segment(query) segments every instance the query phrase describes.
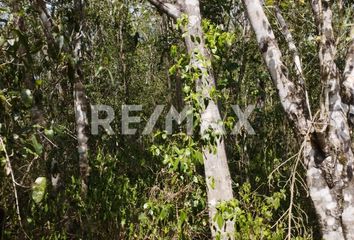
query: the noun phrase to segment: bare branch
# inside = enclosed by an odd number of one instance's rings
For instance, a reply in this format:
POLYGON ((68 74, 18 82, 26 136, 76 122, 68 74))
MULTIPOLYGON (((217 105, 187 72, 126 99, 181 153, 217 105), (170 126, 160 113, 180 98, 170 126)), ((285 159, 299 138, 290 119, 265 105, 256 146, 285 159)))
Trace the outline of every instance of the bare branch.
POLYGON ((173 4, 164 2, 165 1, 157 0, 150 0, 148 1, 158 9, 166 14, 176 20, 177 19, 181 16, 181 12, 178 6, 177 6, 173 4))
POLYGON ((259 0, 244 0, 247 11, 247 13, 253 29, 256 35, 257 41, 265 62, 273 80, 274 84, 277 88, 282 105, 288 117, 295 125, 297 129, 302 136, 305 136, 308 130, 309 125, 305 110, 305 103, 304 101, 305 97, 299 86, 288 79, 288 71, 282 60, 282 54, 279 48, 270 24, 265 14, 262 6, 259 0))
POLYGON ((22 229, 22 219, 20 214, 20 210, 18 196, 16 185, 16 182, 10 159, 6 149, 6 147, 3 140, 1 136, 0 137, 0 145, 1 149, 4 153, 5 154, 6 166, 11 176, 15 199, 16 207, 16 211, 18 218, 19 223, 22 229))
POLYGON ((285 19, 284 19, 278 6, 276 6, 275 9, 276 13, 276 17, 281 27, 282 34, 283 34, 288 45, 289 50, 292 54, 295 67, 295 71, 305 93, 306 101, 306 103, 310 117, 311 120, 312 118, 311 108, 310 105, 309 100, 308 93, 306 89, 305 81, 302 68, 301 61, 298 50, 295 44, 295 42, 291 33, 286 23, 285 19))

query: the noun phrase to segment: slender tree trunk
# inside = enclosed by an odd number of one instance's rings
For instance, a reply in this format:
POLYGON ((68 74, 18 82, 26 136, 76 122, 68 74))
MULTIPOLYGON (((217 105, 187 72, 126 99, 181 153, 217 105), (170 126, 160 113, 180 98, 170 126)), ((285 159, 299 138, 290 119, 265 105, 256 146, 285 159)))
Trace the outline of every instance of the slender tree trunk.
POLYGON ((88 148, 87 144, 88 138, 85 131, 87 127, 88 123, 87 114, 87 103, 83 85, 81 82, 76 82, 74 85, 74 107, 75 111, 76 127, 78 146, 79 162, 81 182, 82 190, 82 194, 86 196, 87 190, 89 173, 88 152, 88 148))
POLYGON ((122 75, 124 91, 124 101, 126 104, 129 98, 129 86, 127 72, 126 60, 126 56, 124 46, 125 48, 124 41, 124 37, 123 28, 125 23, 123 20, 120 24, 119 29, 119 35, 118 39, 120 47, 119 55, 121 63, 120 61, 120 63, 122 67, 122 75))
POLYGON ((182 80, 180 76, 178 75, 177 74, 174 78, 175 82, 176 82, 175 87, 176 97, 177 109, 179 112, 182 111, 184 106, 183 107, 184 101, 183 101, 182 84, 182 80))
MULTIPOLYGON (((187 25, 183 27, 185 43, 187 47, 188 52, 191 57, 191 68, 198 69, 201 75, 196 84, 196 91, 201 94, 203 100, 208 100, 208 104, 204 108, 201 114, 201 131, 202 135, 207 129, 212 129, 214 133, 222 133, 224 128, 220 125, 221 117, 217 104, 210 98, 210 91, 216 86, 212 68, 206 62, 211 62, 211 57, 204 43, 204 35, 202 30, 200 9, 198 0, 178 0, 178 6, 159 1, 151 0, 150 2, 158 8, 166 13, 175 19, 179 17, 181 12, 187 15, 188 21, 187 25)), ((208 208, 209 212, 210 224, 213 240, 219 236, 223 239, 233 239, 235 229, 233 221, 227 221, 220 229, 214 220, 214 217, 217 212, 217 204, 223 201, 228 201, 233 199, 232 183, 229 170, 223 137, 220 137, 216 140, 215 151, 211 151, 209 147, 204 147, 203 151, 205 174, 207 185, 208 208)))
MULTIPOLYGON (((80 176, 82 183, 82 193, 84 197, 87 191, 87 187, 90 168, 88 161, 88 149, 87 144, 88 138, 85 131, 88 125, 87 114, 87 101, 84 86, 84 74, 82 70, 82 63, 83 59, 82 52, 83 45, 82 40, 83 36, 84 8, 84 4, 82 0, 74 0, 75 13, 73 27, 75 35, 72 44, 72 50, 71 52, 70 47, 64 46, 64 51, 73 56, 73 62, 69 61, 68 64, 68 78, 73 84, 74 105, 76 129, 77 135, 79 160, 80 176)), ((58 48, 53 35, 54 26, 47 9, 44 0, 32 0, 34 8, 36 9, 39 15, 47 42, 50 55, 54 61, 58 52, 58 48)), ((52 181, 54 188, 57 181, 52 181)), ((52 179, 57 179, 53 175, 52 179)))
POLYGON ((84 84, 85 80, 84 77, 84 73, 82 69, 83 55, 83 43, 82 43, 84 23, 84 2, 81 0, 75 0, 75 10, 76 14, 75 18, 74 29, 76 33, 74 43, 75 47, 73 53, 73 57, 75 62, 74 66, 74 104, 76 124, 76 128, 78 145, 79 163, 82 192, 82 196, 86 196, 87 192, 88 182, 88 178, 90 173, 90 169, 88 159, 88 148, 87 144, 88 138, 86 131, 88 126, 87 109, 87 98, 85 94, 84 84))
MULTIPOLYGON (((244 0, 249 19, 256 35, 259 46, 269 71, 277 88, 280 99, 287 116, 294 124, 300 140, 303 142, 303 152, 305 163, 307 167, 307 184, 309 188, 311 198, 314 204, 322 231, 323 239, 354 239, 354 191, 352 178, 353 154, 351 147, 350 133, 347 121, 346 110, 343 106, 340 90, 340 74, 334 60, 336 50, 332 26, 332 14, 329 1, 312 1, 312 5, 318 30, 321 36, 321 42, 319 48, 319 55, 321 67, 321 78, 325 89, 319 116, 316 120, 315 124, 311 124, 308 114, 309 106, 304 101, 307 94, 301 79, 295 83, 288 80, 288 73, 282 61, 282 56, 275 39, 273 32, 259 0, 244 0)), ((301 71, 300 62, 295 53, 294 64, 301 71)), ((350 83, 350 55, 347 65, 349 65, 346 78, 350 83)), ((293 47, 291 43, 292 39, 287 36, 290 50, 293 47)), ((302 78, 299 70, 297 78, 302 78)), ((347 92, 351 92, 350 88, 347 92)))
MULTIPOLYGON (((324 86, 325 86, 323 106, 321 110, 321 116, 324 121, 325 131, 317 135, 321 135, 327 139, 321 140, 325 144, 321 148, 325 154, 325 158, 318 164, 332 195, 332 206, 335 202, 339 209, 330 216, 323 214, 328 211, 328 204, 323 203, 323 195, 321 201, 316 201, 315 195, 320 189, 310 187, 310 193, 315 205, 323 231, 323 238, 328 239, 338 238, 342 235, 346 239, 354 239, 354 209, 353 205, 354 197, 353 181, 351 181, 353 176, 353 162, 354 158, 351 146, 350 130, 348 125, 347 110, 342 107, 344 106, 340 92, 340 73, 335 62, 336 50, 334 34, 332 23, 331 1, 325 0, 321 1, 313 0, 311 4, 318 23, 318 29, 321 39, 319 46, 319 56, 321 67, 321 79, 324 86), (334 224, 329 224, 334 221, 328 221, 333 218, 336 220, 334 224)), ((310 183, 316 182, 314 178, 311 182, 310 183)), ((307 178, 311 178, 310 173, 307 178)))
POLYGON ((297 79, 298 79, 300 86, 302 86, 302 90, 305 92, 306 102, 306 106, 311 120, 313 118, 310 106, 309 98, 308 93, 306 89, 305 81, 303 73, 301 61, 298 50, 295 44, 295 42, 291 33, 287 25, 285 20, 282 15, 278 6, 275 7, 275 8, 277 20, 281 27, 282 28, 282 32, 285 38, 288 45, 288 48, 293 58, 293 67, 295 70, 297 79))

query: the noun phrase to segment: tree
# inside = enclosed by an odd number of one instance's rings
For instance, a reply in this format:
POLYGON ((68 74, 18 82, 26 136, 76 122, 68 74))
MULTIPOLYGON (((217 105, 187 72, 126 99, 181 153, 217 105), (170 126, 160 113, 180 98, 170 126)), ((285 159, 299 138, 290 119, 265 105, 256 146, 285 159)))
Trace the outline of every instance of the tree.
MULTIPOLYGON (((69 81, 73 84, 74 107, 76 122, 76 126, 78 146, 78 155, 82 189, 82 194, 86 196, 90 168, 88 161, 88 148, 87 144, 88 138, 86 133, 86 129, 88 125, 87 109, 88 105, 84 87, 84 72, 82 68, 83 56, 84 52, 83 47, 84 27, 84 3, 80 0, 74 1, 74 11, 75 13, 73 17, 74 21, 71 27, 75 34, 71 43, 71 46, 64 46, 64 52, 70 56, 67 65, 67 72, 69 81)), ((41 0, 33 0, 33 7, 37 10, 46 39, 51 58, 55 61, 58 59, 58 50, 59 46, 55 40, 53 33, 54 25, 53 27, 53 22, 47 9, 45 2, 41 0)), ((55 180, 58 177, 54 177, 55 180)))
MULTIPOLYGON (((348 104, 352 105, 353 101, 344 102, 345 96, 340 92, 343 87, 348 97, 352 91, 351 84, 353 71, 349 70, 353 68, 351 45, 348 55, 347 65, 345 73, 345 82, 341 84, 342 75, 336 64, 336 43, 332 23, 332 1, 312 1, 311 3, 320 39, 319 44, 319 52, 321 80, 324 89, 321 102, 321 109, 312 119, 309 107, 306 103, 307 90, 301 75, 301 67, 295 54, 293 65, 298 73, 297 78, 291 79, 287 69, 282 60, 282 55, 269 22, 264 12, 260 1, 244 0, 250 22, 256 35, 259 47, 277 90, 285 112, 294 125, 299 138, 302 143, 302 149, 307 170, 307 183, 320 223, 324 239, 350 239, 354 237, 354 227, 353 223, 354 209, 352 205, 353 193, 353 153, 351 147, 349 109, 348 104)), ((291 48, 293 44, 288 31, 284 31, 291 48)), ((296 54, 293 48, 292 53, 296 54)))
MULTIPOLYGON (((182 0, 107 0, 30 0, 0 0, 0 236, 6 239, 89 239, 259 239, 263 240, 352 239, 353 212, 352 203, 354 100, 353 63, 354 53, 353 3, 349 1, 318 1, 182 0), (101 129, 90 134, 88 104, 110 106, 116 116, 110 125, 115 134, 111 135, 101 129), (128 115, 141 118, 141 123, 130 123, 137 130, 135 135, 122 135, 122 105, 142 105, 142 110, 128 115), (194 131, 192 135, 189 127, 166 125, 175 119, 179 124, 185 113, 189 123, 193 114, 194 131), (155 122, 156 126, 147 130, 146 123, 155 122), (249 124, 255 130, 250 135, 249 124), (160 118, 153 115, 160 111, 160 118)), ((107 115, 100 110, 98 118, 103 118, 107 115)))
MULTIPOLYGON (((196 90, 200 95, 200 102, 208 101, 206 105, 202 105, 201 120, 201 134, 207 134, 208 129, 212 129, 214 133, 222 133, 223 130, 220 124, 221 118, 219 110, 217 105, 210 95, 212 90, 216 88, 215 80, 211 66, 211 57, 209 52, 205 45, 204 36, 201 23, 202 19, 200 12, 199 4, 198 0, 187 1, 181 0, 178 5, 174 5, 160 1, 149 1, 153 4, 160 10, 166 13, 176 20, 186 14, 187 23, 181 27, 184 34, 184 39, 190 59, 190 65, 192 69, 199 72, 199 77, 196 81, 196 90)), ((204 146, 203 151, 205 174, 207 185, 208 205, 211 231, 214 238, 221 233, 222 239, 233 238, 234 225, 233 221, 228 221, 219 227, 215 220, 215 216, 217 212, 217 205, 223 201, 228 201, 233 199, 233 194, 231 178, 229 170, 223 137, 216 139, 215 150, 210 149, 208 146, 204 146)))

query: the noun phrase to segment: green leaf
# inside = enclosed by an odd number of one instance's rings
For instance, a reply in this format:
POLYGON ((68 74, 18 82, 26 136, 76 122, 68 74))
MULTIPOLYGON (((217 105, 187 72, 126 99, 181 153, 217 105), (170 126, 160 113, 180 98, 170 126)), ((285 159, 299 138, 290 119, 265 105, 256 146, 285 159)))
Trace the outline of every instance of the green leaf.
POLYGON ((163 207, 160 213, 159 218, 160 220, 164 220, 168 215, 168 209, 165 207, 163 207))
POLYGON ((35 82, 36 87, 37 86, 41 86, 43 84, 43 80, 41 79, 36 79, 35 82))
POLYGON ((216 222, 218 225, 219 229, 222 229, 224 222, 223 218, 221 214, 217 214, 216 217, 216 222))
POLYGON ((199 163, 203 164, 204 162, 203 158, 203 154, 199 151, 195 151, 194 153, 194 157, 199 163))
POLYGON ((7 41, 10 46, 14 46, 16 40, 14 39, 8 39, 7 41))
POLYGON ((42 201, 45 195, 46 189, 46 183, 47 181, 45 177, 38 177, 35 181, 35 182, 32 187, 32 198, 34 201, 34 202, 38 204, 39 203, 42 201))
POLYGON ((169 69, 169 74, 172 75, 174 75, 177 71, 177 67, 178 66, 174 65, 169 69))
POLYGON ((38 142, 36 137, 33 135, 32 134, 30 141, 31 139, 31 144, 36 153, 36 154, 41 155, 43 150, 43 146, 38 142))
POLYGON ((164 138, 164 141, 167 137, 167 134, 165 133, 164 132, 161 136, 163 140, 164 138))
POLYGON ((266 0, 265 3, 266 6, 269 6, 274 5, 274 0, 266 0))
POLYGON ((190 87, 186 85, 186 87, 185 85, 183 89, 184 93, 189 93, 191 89, 190 87))
POLYGON ((51 138, 52 137, 54 136, 54 132, 53 129, 45 129, 44 132, 46 136, 51 138))
POLYGON ((183 224, 186 220, 187 218, 187 214, 186 212, 182 210, 180 213, 178 223, 178 228, 181 228, 183 224))

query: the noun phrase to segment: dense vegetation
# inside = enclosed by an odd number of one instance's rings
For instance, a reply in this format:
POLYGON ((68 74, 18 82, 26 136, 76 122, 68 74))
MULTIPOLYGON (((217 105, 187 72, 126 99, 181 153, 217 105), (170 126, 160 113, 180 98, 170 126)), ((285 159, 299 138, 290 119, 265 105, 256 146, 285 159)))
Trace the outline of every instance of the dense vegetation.
MULTIPOLYGON (((303 142, 300 121, 296 112, 288 114, 276 77, 266 59, 267 48, 262 45, 250 12, 251 1, 231 0, 178 0, 176 6, 182 5, 182 14, 175 16, 161 5, 165 1, 115 0, 0 0, 0 219, 1 239, 227 239, 222 234, 224 227, 232 221, 233 235, 229 239, 331 239, 315 205, 320 206, 309 189, 309 163, 306 159, 306 146, 303 142), (214 214, 209 206, 212 192, 220 187, 206 172, 207 151, 217 154, 221 146, 225 146, 229 174, 231 178, 231 199, 220 197, 214 214), (100 126, 97 134, 92 134, 92 119, 96 110, 90 106, 109 105, 116 115, 110 125, 115 134, 109 134, 100 126), (166 129, 166 118, 172 106, 180 113, 187 106, 192 106, 187 115, 193 113, 193 134, 187 134, 186 121, 179 125, 174 122, 172 135, 166 129), (213 103, 218 110, 226 133, 222 136, 212 131, 203 132, 205 119, 203 115, 213 103), (126 105, 142 105, 141 111, 130 111, 129 116, 140 116, 141 122, 128 125, 138 130, 135 134, 125 135, 122 123, 126 105), (188 15, 188 2, 199 2, 202 19, 200 32, 189 25, 194 16, 188 15), (150 135, 142 133, 157 105, 165 105, 150 135), (253 135, 244 123, 236 134, 230 134, 239 122, 251 124, 253 135), (207 49, 205 54, 193 52, 192 46, 207 49), (236 111, 234 105, 239 106, 241 113, 236 111)), ((288 77, 293 82, 302 82, 308 95, 299 94, 306 104, 312 105, 305 112, 312 124, 322 122, 322 106, 326 93, 326 63, 320 55, 334 42, 329 40, 322 44, 327 34, 321 35, 321 16, 326 16, 327 7, 332 9, 336 52, 332 63, 347 74, 340 78, 342 92, 347 90, 342 83, 346 78, 353 81, 353 17, 354 5, 349 1, 321 1, 323 14, 316 15, 314 1, 290 0, 274 1, 266 0, 262 5, 277 42, 288 77), (290 48, 287 32, 291 34, 302 63, 302 72, 294 60, 294 50, 290 48), (287 26, 283 25, 281 18, 285 19, 287 26)), ((324 151, 340 162, 346 169, 350 169, 354 157, 337 149, 335 154, 324 151)), ((350 171, 345 170, 347 174, 327 181, 330 192, 341 178, 351 180, 350 171)), ((343 102, 353 106, 354 93, 350 94, 343 102)), ((101 111, 98 117, 103 120, 108 115, 101 111)), ((320 161, 316 166, 324 172, 320 161)), ((354 211, 347 214, 354 217, 354 211)))

